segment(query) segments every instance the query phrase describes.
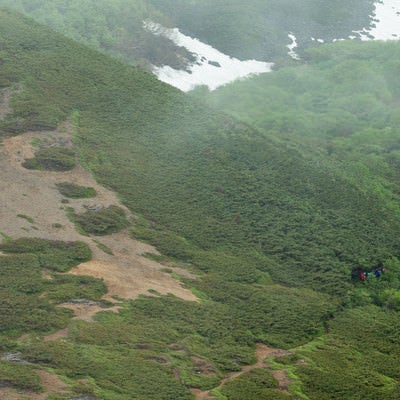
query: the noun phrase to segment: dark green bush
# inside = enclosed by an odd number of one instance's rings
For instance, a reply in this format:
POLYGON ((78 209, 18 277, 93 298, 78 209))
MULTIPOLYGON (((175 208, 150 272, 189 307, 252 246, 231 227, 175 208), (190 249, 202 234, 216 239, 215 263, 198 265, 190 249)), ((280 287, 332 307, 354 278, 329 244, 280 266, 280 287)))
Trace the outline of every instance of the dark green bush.
POLYGON ((288 400, 293 397, 278 390, 278 383, 269 371, 260 368, 252 370, 248 373, 234 380, 227 383, 221 390, 222 394, 229 400, 288 400))
POLYGON ((44 284, 41 276, 40 265, 38 258, 35 254, 12 254, 0 257, 0 332, 13 333, 34 331, 45 332, 65 326, 66 322, 70 315, 70 312, 64 309, 57 308, 48 302, 46 298, 42 296, 44 284))
POLYGON ((42 285, 40 273, 40 265, 36 257, 31 254, 14 254, 11 256, 6 256, 0 257, 0 288, 2 289, 16 291, 27 294, 39 293, 42 289, 42 285))
POLYGON ((105 235, 117 232, 128 226, 128 222, 124 210, 121 208, 115 205, 99 210, 89 210, 82 214, 74 214, 73 218, 76 224, 85 232, 89 234, 100 235, 105 235))
POLYGON ((66 271, 72 267, 91 259, 92 253, 90 248, 86 243, 77 241, 73 242, 54 241, 36 238, 20 238, 15 240, 11 240, 0 244, 0 250, 1 250, 7 253, 29 253, 37 255, 39 263, 42 268, 46 268, 62 272, 66 271))
POLYGON ((73 169, 75 166, 75 153, 72 149, 64 147, 52 147, 37 151, 34 158, 28 159, 23 163, 23 166, 28 169, 40 170, 59 171, 67 171, 73 169))
POLYGON ((0 387, 4 385, 14 387, 18 389, 38 391, 42 390, 40 377, 37 374, 32 367, 26 365, 21 363, 13 363, 0 361, 0 387))
POLYGON ((74 343, 56 341, 47 343, 39 342, 24 347, 22 354, 24 358, 31 362, 40 363, 54 368, 71 378, 95 377, 97 392, 101 391, 103 395, 99 398, 110 399, 129 400, 133 398, 141 399, 156 400, 172 399, 177 400, 189 400, 193 398, 189 390, 179 383, 174 377, 171 365, 162 365, 149 359, 146 353, 124 348, 116 349, 106 345, 102 348, 95 346, 85 346, 74 343))
POLYGON ((71 311, 56 307, 48 302, 45 298, 41 298, 36 294, 29 295, 13 290, 4 289, 0 291, 0 332, 18 333, 35 331, 40 332, 47 332, 54 329, 59 329, 66 326, 67 322, 71 315, 71 311))
POLYGON ((374 400, 395 400, 399 398, 400 390, 400 366, 398 362, 400 351, 400 313, 387 310, 371 305, 360 307, 345 311, 329 322, 329 332, 326 336, 324 342, 316 346, 299 350, 297 355, 305 358, 310 362, 297 366, 297 372, 303 384, 304 392, 310 399, 327 400, 353 400, 356 392, 359 399, 374 400))
POLYGON ((60 275, 56 274, 52 280, 46 283, 46 294, 49 299, 58 302, 63 302, 76 299, 84 299, 96 301, 100 300, 103 295, 107 292, 107 288, 102 280, 93 277, 80 275, 72 275, 64 274, 60 275))
POLYGON ((87 187, 75 184, 76 183, 66 182, 61 182, 63 183, 56 184, 56 186, 61 194, 64 196, 71 198, 88 198, 95 197, 96 195, 96 190, 92 187, 87 187))

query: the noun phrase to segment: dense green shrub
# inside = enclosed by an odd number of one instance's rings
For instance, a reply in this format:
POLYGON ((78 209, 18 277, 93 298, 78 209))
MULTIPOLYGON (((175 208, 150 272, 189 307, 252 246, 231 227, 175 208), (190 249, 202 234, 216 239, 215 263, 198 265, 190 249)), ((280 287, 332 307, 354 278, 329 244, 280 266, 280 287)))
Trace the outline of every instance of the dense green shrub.
POLYGON ((58 275, 59 274, 53 276, 52 280, 46 283, 46 296, 50 299, 57 302, 64 302, 69 300, 84 299, 96 301, 100 300, 103 295, 107 292, 107 288, 102 280, 93 277, 80 275, 64 275, 66 274, 58 275))
POLYGON ((63 196, 70 198, 89 198, 94 197, 96 196, 96 192, 94 188, 92 187, 87 187, 75 184, 76 183, 68 182, 57 183, 56 186, 57 188, 63 196))
POLYGON ((22 353, 24 358, 31 362, 40 363, 54 368, 71 378, 96 378, 96 392, 100 393, 100 397, 114 400, 131 400, 133 395, 138 398, 152 400, 174 399, 179 400, 189 400, 193 398, 189 390, 174 379, 172 366, 160 364, 150 358, 157 356, 153 353, 141 352, 126 348, 87 346, 78 345, 70 342, 59 342, 41 343, 37 342, 23 348, 22 353))
POLYGON ((51 330, 58 329, 65 326, 71 315, 69 310, 57 308, 52 305, 44 298, 40 298, 36 295, 28 295, 23 293, 19 293, 12 290, 4 289, 0 291, 0 332, 19 333, 36 331, 41 332, 47 332, 51 330))
POLYGON ((82 214, 74 214, 73 218, 75 223, 85 232, 89 234, 100 235, 106 235, 117 232, 128 226, 128 222, 126 218, 125 211, 120 207, 112 205, 110 207, 98 210, 89 210, 82 214))
POLYGON ((0 257, 0 273, 1 279, 0 284, 0 288, 7 290, 16 291, 28 294, 39 293, 42 289, 42 284, 40 274, 40 266, 37 258, 32 255, 26 254, 20 254, 6 257, 0 257))
POLYGON ((281 392, 279 390, 278 382, 273 377, 269 371, 260 368, 252 370, 246 374, 232 381, 226 383, 221 390, 222 394, 229 400, 289 400, 293 398, 292 396, 281 392))
POLYGON ((19 238, 21 239, 11 240, 0 244, 0 250, 1 250, 7 253, 36 254, 41 267, 51 269, 57 271, 64 272, 77 265, 83 262, 90 260, 92 255, 91 250, 87 244, 83 242, 72 242, 54 241, 36 238, 19 238))
POLYGON ((28 169, 40 170, 59 171, 67 171, 73 169, 75 166, 75 153, 72 149, 64 147, 52 147, 37 151, 34 158, 26 160, 23 164, 24 167, 28 169))
POLYGON ((35 331, 44 332, 64 326, 70 315, 69 311, 56 308, 52 305, 42 296, 44 286, 41 275, 39 259, 33 254, 9 254, 0 257, 0 332, 12 332, 16 333, 20 332, 35 331))
POLYGON ((35 372, 33 368, 22 363, 15 363, 0 361, 0 386, 10 386, 14 387, 18 389, 28 390, 32 390, 36 392, 40 391, 42 389, 41 382, 39 375, 35 372))
POLYGON ((372 400, 376 399, 389 400, 394 400, 398 398, 400 393, 400 366, 397 360, 400 353, 400 332, 399 328, 400 314, 392 311, 385 311, 374 306, 370 305, 346 311, 340 314, 329 323, 329 332, 324 343, 303 350, 299 348, 298 355, 307 359, 308 363, 296 368, 303 385, 304 393, 311 399, 325 400, 332 399, 349 400, 354 399, 355 392, 359 398, 372 400))

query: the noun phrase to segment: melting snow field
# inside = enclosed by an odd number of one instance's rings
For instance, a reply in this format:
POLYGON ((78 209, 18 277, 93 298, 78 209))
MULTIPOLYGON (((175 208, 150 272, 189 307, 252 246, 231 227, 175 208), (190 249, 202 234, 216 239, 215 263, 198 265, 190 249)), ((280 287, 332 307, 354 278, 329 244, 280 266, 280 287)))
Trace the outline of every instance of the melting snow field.
MULTIPOLYGON (((354 35, 350 35, 347 39, 360 39, 364 41, 375 40, 400 40, 400 0, 381 0, 374 3, 375 7, 374 13, 370 17, 370 25, 362 30, 353 31, 354 35)), ((320 43, 324 43, 323 39, 310 38, 320 43)), ((343 40, 347 40, 342 38, 343 39, 333 39, 334 42, 343 40)))
POLYGON ((286 46, 289 49, 288 54, 292 59, 296 60, 300 60, 300 58, 298 54, 296 53, 295 49, 298 47, 297 40, 296 36, 291 32, 288 35, 288 37, 291 41, 291 43, 286 46))
MULTIPOLYGON (((187 70, 177 70, 168 66, 154 67, 154 72, 159 79, 186 92, 192 90, 197 86, 204 85, 212 90, 238 79, 247 77, 254 74, 266 73, 272 70, 273 63, 269 63, 252 60, 242 61, 224 54, 209 45, 203 43, 197 39, 184 35, 177 29, 167 29, 154 22, 145 22, 144 27, 153 34, 163 36, 174 42, 178 46, 184 47, 195 56, 196 61, 190 65, 187 70)), ((375 9, 374 14, 370 16, 371 20, 370 26, 360 31, 354 31, 354 35, 348 37, 352 39, 359 38, 363 40, 400 40, 400 0, 381 0, 375 2, 375 9)), ((300 59, 295 50, 298 44, 295 35, 291 32, 287 35, 291 43, 287 45, 289 56, 296 60, 300 59)), ((311 38, 315 42, 325 43, 322 39, 311 38)))
POLYGON ((250 75, 263 73, 271 71, 273 63, 269 63, 252 60, 241 61, 224 54, 212 47, 196 39, 187 36, 181 33, 178 28, 172 29, 167 29, 156 23, 152 22, 146 22, 143 26, 154 34, 163 36, 171 40, 178 46, 184 47, 196 57, 196 61, 188 67, 188 71, 174 69, 168 66, 158 67, 154 67, 154 72, 160 80, 170 84, 184 91, 189 91, 200 85, 206 85, 211 90, 240 78, 244 78, 250 75))
POLYGON ((361 31, 355 32, 359 34, 362 40, 391 40, 400 39, 400 0, 384 0, 375 3, 375 10, 374 15, 371 16, 371 26, 361 31))

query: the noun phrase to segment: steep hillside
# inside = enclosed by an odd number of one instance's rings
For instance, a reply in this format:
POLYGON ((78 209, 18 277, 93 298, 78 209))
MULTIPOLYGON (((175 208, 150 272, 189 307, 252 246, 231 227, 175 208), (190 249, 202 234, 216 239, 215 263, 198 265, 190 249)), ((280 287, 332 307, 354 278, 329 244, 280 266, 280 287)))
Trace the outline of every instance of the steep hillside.
POLYGON ((400 202, 398 182, 399 116, 398 105, 400 98, 400 88, 398 82, 398 62, 400 47, 398 42, 384 43, 360 43, 348 41, 309 50, 307 54, 307 64, 296 68, 285 68, 275 73, 257 77, 230 85, 212 93, 199 89, 196 95, 206 100, 211 106, 235 116, 260 130, 296 144, 305 153, 313 153, 320 163, 328 164, 348 180, 364 191, 374 193, 389 208, 393 209, 398 215, 400 202))
POLYGON ((174 20, 175 24, 190 36, 194 36, 228 54, 243 59, 253 58, 269 61, 287 57, 287 45, 291 43, 288 34, 294 34, 297 38, 301 51, 313 44, 313 38, 328 42, 340 38, 346 38, 351 35, 355 35, 354 31, 361 30, 369 25, 369 17, 372 13, 374 0, 351 1, 337 0, 328 2, 319 0, 304 0, 300 2, 295 0, 252 0, 245 3, 239 0, 220 0, 216 1, 206 0, 200 0, 188 2, 183 0, 151 0, 150 2, 174 20))
MULTIPOLYGON (((55 128, 57 124, 70 115, 76 127, 76 139, 82 159, 103 183, 117 191, 127 206, 182 236, 186 242, 176 241, 173 249, 169 243, 167 251, 190 261, 196 257, 185 243, 224 254, 233 252, 248 259, 253 268, 272 273, 280 282, 295 285, 301 275, 301 286, 308 285, 318 290, 346 291, 349 271, 356 266, 368 267, 397 254, 398 248, 396 240, 399 224, 390 210, 383 210, 379 198, 373 197, 331 170, 330 165, 321 165, 318 159, 310 160, 294 148, 274 141, 247 126, 211 111, 158 81, 150 75, 104 59, 94 52, 89 59, 86 48, 62 41, 55 49, 51 38, 40 30, 41 38, 26 40, 27 28, 23 26, 7 31, 6 43, 13 43, 14 60, 3 64, 4 74, 21 74, 7 79, 24 79, 24 90, 14 96, 12 103, 14 112, 6 117, 2 125, 6 133, 38 128, 55 128), (334 274, 336 282, 331 282, 330 274, 334 274)), ((160 230, 142 231, 138 225, 137 233, 157 240, 160 230)))
POLYGON ((192 60, 192 55, 164 38, 154 36, 143 28, 143 21, 149 19, 171 28, 178 27, 185 33, 215 47, 222 52, 241 59, 253 59, 284 62, 289 61, 287 45, 291 44, 290 34, 294 34, 300 47, 298 51, 318 43, 316 39, 329 42, 333 40, 357 35, 354 31, 360 31, 370 25, 370 17, 374 9, 374 0, 343 1, 304 0, 300 2, 295 0, 253 0, 245 2, 234 0, 202 1, 162 0, 70 0, 53 1, 11 0, 0 0, 0 6, 9 7, 25 13, 39 21, 72 38, 127 62, 148 67, 150 63, 154 65, 169 65, 174 68, 183 69, 188 62, 192 60))
POLYGON ((0 6, 10 8, 26 14, 40 22, 77 41, 108 54, 125 62, 149 69, 153 65, 169 65, 175 68, 183 68, 193 58, 191 54, 164 38, 155 36, 143 28, 143 22, 148 19, 157 21, 168 25, 169 18, 145 0, 132 0, 95 1, 91 0, 79 1, 74 0, 60 1, 45 1, 37 2, 29 0, 14 1, 6 0, 0 0, 0 6))
POLYGON ((0 10, 0 58, 2 169, 2 189, 1 296, 2 319, 0 334, 0 381, 6 385, 1 394, 13 398, 41 396, 41 390, 50 395, 73 399, 191 399, 195 398, 259 399, 334 398, 353 399, 354 391, 364 398, 397 399, 399 391, 399 370, 394 366, 399 347, 397 339, 399 287, 398 237, 400 226, 395 210, 374 192, 346 178, 334 163, 324 163, 309 149, 289 143, 212 109, 155 79, 152 75, 104 56, 10 11, 0 10), (385 261, 386 274, 367 283, 351 279, 352 270, 373 268, 385 261), (368 367, 370 377, 379 383, 367 392, 365 387, 343 387, 346 375, 358 379, 368 367), (352 353, 357 336, 345 328, 355 315, 354 332, 362 332, 363 348, 352 353), (383 346, 377 346, 376 334, 381 326, 387 337, 383 346), (128 232, 134 239, 147 239, 157 250, 128 238, 128 232), (380 320, 377 329, 369 327, 371 315, 380 320), (85 307, 105 310, 89 317, 85 307), (327 375, 333 378, 327 388, 322 384, 327 375), (80 308, 86 320, 75 319, 80 308), (265 345, 291 351, 266 350, 265 345), (49 374, 57 384, 48 388, 49 374), (347 369, 337 367, 345 359, 347 369), (131 290, 140 280, 140 290, 131 290), (95 183, 82 167, 97 179, 95 183), (21 396, 14 389, 25 390, 21 396))

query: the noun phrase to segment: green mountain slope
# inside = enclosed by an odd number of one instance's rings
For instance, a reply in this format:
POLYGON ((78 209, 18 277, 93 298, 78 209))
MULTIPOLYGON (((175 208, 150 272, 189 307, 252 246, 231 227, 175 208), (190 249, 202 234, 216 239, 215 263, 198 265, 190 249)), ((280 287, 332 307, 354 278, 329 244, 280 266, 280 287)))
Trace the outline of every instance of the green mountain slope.
POLYGON ((397 76, 398 59, 400 48, 398 42, 386 43, 367 43, 345 42, 332 45, 328 45, 308 51, 307 64, 296 68, 285 68, 273 74, 268 74, 228 86, 212 93, 199 90, 197 95, 204 96, 209 105, 229 113, 262 131, 295 143, 306 152, 313 152, 320 162, 333 168, 345 179, 364 191, 375 194, 387 208, 391 208, 398 215, 399 208, 398 167, 397 163, 399 140, 398 124, 399 116, 398 105, 400 94, 397 76))
MULTIPOLYGON (((103 312, 97 315, 94 323, 70 320, 70 315, 54 306, 84 289, 82 297, 97 301, 105 289, 98 280, 65 280, 56 271, 64 271, 76 263, 60 244, 27 241, 25 245, 6 237, 1 245, 4 281, 8 283, 14 265, 30 274, 33 288, 20 284, 4 293, 3 309, 9 309, 11 302, 21 322, 2 326, 0 347, 3 353, 17 354, 29 364, 18 364, 3 359, 0 364, 0 381, 17 388, 40 390, 36 369, 51 370, 65 379, 71 392, 97 399, 192 399, 192 389, 205 390, 216 388, 227 372, 240 370, 243 365, 255 363, 254 346, 260 342, 292 350, 293 356, 279 360, 281 367, 291 369, 293 378, 289 393, 282 392, 272 376, 244 375, 240 382, 243 400, 254 388, 254 382, 264 385, 265 398, 329 398, 340 387, 343 373, 338 370, 336 381, 324 388, 319 382, 336 367, 322 361, 330 359, 330 347, 308 345, 307 364, 297 362, 304 349, 295 347, 317 339, 331 343, 343 358, 356 339, 342 328, 353 314, 361 313, 354 326, 362 327, 372 309, 388 327, 398 321, 399 262, 395 259, 399 252, 397 238, 400 228, 396 212, 377 194, 343 176, 334 163, 323 163, 310 149, 288 143, 212 109, 157 80, 151 75, 103 56, 9 11, 0 10, 0 87, 13 93, 10 104, 12 110, 0 122, 1 136, 5 137, 33 130, 48 131, 68 119, 73 126, 75 148, 80 160, 100 182, 116 191, 135 216, 130 228, 133 236, 151 241, 163 253, 162 260, 187 266, 198 279, 181 278, 202 300, 198 302, 185 302, 172 296, 142 297, 133 301, 121 301, 120 313, 103 312), (350 279, 353 268, 371 268, 380 262, 387 262, 388 272, 367 286, 350 279), (45 343, 42 336, 62 327, 69 327, 68 338, 45 343), (24 304, 34 304, 39 303, 34 325, 24 304), (54 281, 46 281, 40 273, 51 265, 54 281), (46 318, 54 315, 54 325, 49 326, 46 318), (21 334, 30 334, 29 340, 21 339, 21 334)), ((372 375, 382 378, 372 393, 376 398, 395 399, 399 389, 398 369, 382 368, 391 362, 399 347, 394 335, 385 349, 378 350, 380 363, 374 365, 366 352, 348 361, 347 370, 358 376, 359 362, 369 366, 372 375)), ((376 347, 375 331, 363 335, 365 350, 376 347)), ((215 391, 222 398, 234 399, 228 386, 215 391)), ((351 398, 348 391, 341 398, 351 398)))
MULTIPOLYGON (((45 33, 38 40, 25 41, 26 29, 23 25, 12 37, 3 39, 13 42, 19 52, 14 55, 15 65, 4 63, 4 70, 17 68, 26 82, 24 91, 14 97, 14 113, 4 121, 4 129, 11 132, 38 127, 51 127, 73 113, 77 128, 77 137, 82 159, 103 183, 117 191, 129 207, 180 235, 197 247, 223 253, 254 254, 258 254, 252 263, 263 270, 272 273, 280 282, 294 285, 302 275, 302 287, 310 277, 309 285, 318 290, 345 290, 348 271, 355 266, 368 267, 396 254, 398 222, 390 210, 385 210, 377 197, 373 197, 320 163, 303 157, 300 152, 280 144, 244 125, 212 112, 178 92, 158 82, 152 76, 117 63, 107 62, 95 52, 88 63, 86 48, 60 44, 58 52, 54 50, 45 33), (334 289, 325 288, 325 281, 332 272, 341 285, 333 284, 334 289)), ((176 250, 169 247, 168 252, 185 251, 185 247, 176 250)), ((190 262, 190 252, 186 257, 190 262)))
POLYGON ((299 2, 295 0, 254 0, 245 2, 228 0, 209 1, 151 0, 118 0, 108 1, 80 0, 35 1, 29 0, 0 0, 0 6, 9 7, 26 14, 62 33, 76 40, 128 62, 148 66, 149 62, 156 65, 168 65, 181 70, 192 57, 189 53, 160 37, 155 37, 143 29, 143 20, 150 19, 169 27, 179 27, 184 33, 208 43, 224 53, 243 59, 258 59, 268 61, 287 59, 287 46, 291 41, 288 36, 289 32, 295 34, 300 46, 300 52, 314 43, 311 38, 322 39, 328 42, 340 38, 345 38, 369 25, 371 15, 373 11, 373 0, 351 1, 337 0, 328 2, 319 0, 310 0, 299 2))
POLYGON ((151 0, 163 13, 173 18, 176 25, 189 35, 197 37, 201 40, 232 56, 250 59, 254 58, 269 61, 288 56, 286 45, 290 44, 289 33, 293 33, 297 38, 301 50, 313 44, 312 38, 322 39, 328 42, 340 38, 345 38, 357 31, 369 25, 369 17, 372 13, 374 2, 370 0, 354 1, 334 0, 336 1, 306 0, 301 2, 293 0, 255 0, 244 2, 237 0, 199 1, 151 0))
POLYGON ((131 64, 139 65, 149 68, 149 63, 156 65, 168 64, 176 68, 183 68, 192 58, 191 54, 183 49, 176 46, 170 41, 161 37, 157 37, 143 29, 143 21, 149 19, 167 23, 169 19, 145 0, 137 0, 133 1, 121 0, 111 2, 107 1, 45 1, 37 2, 29 0, 15 1, 4 0, 0 2, 0 6, 10 8, 26 14, 40 22, 79 42, 106 53, 131 64))

